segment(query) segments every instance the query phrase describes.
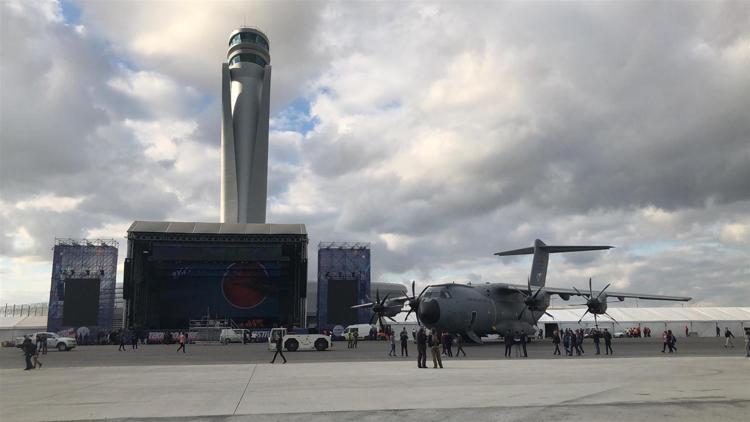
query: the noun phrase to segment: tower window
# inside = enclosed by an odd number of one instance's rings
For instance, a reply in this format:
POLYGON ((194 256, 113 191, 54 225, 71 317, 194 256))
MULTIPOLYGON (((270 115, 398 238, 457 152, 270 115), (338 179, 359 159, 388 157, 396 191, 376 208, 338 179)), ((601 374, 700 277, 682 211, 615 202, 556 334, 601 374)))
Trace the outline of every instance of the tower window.
POLYGON ((229 45, 230 47, 234 45, 242 42, 246 42, 253 43, 259 45, 263 47, 267 50, 269 50, 269 46, 267 41, 261 36, 257 34, 244 32, 245 33, 239 33, 233 36, 230 40, 229 45))
POLYGON ((230 65, 236 64, 241 62, 245 62, 254 63, 262 67, 265 67, 267 63, 263 58, 257 55, 253 54, 244 53, 242 54, 237 54, 232 57, 229 62, 230 65))

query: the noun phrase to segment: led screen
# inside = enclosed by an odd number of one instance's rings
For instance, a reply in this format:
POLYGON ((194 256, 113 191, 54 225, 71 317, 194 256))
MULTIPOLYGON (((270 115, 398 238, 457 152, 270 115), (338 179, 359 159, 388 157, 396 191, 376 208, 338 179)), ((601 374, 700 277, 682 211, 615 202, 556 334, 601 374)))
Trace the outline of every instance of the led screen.
POLYGON ((160 264, 153 274, 158 280, 159 292, 159 323, 162 328, 179 328, 186 327, 190 319, 200 319, 207 314, 214 318, 231 318, 237 323, 259 318, 276 318, 279 313, 279 296, 282 291, 289 288, 288 262, 278 261, 268 262, 198 263, 171 266, 160 264))
POLYGON ((91 326, 97 326, 100 289, 100 279, 68 279, 64 281, 65 285, 64 290, 63 325, 72 327, 91 326))

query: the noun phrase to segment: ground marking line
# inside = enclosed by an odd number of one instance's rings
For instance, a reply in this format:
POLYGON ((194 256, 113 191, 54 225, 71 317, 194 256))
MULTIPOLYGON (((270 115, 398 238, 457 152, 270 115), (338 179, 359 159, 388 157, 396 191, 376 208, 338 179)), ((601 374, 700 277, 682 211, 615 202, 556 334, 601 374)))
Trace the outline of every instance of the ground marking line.
POLYGON ((253 369, 251 374, 240 398, 234 410, 233 415, 236 415, 236 412, 239 406, 243 399, 247 389, 253 377, 258 365, 256 363, 253 367, 253 369))

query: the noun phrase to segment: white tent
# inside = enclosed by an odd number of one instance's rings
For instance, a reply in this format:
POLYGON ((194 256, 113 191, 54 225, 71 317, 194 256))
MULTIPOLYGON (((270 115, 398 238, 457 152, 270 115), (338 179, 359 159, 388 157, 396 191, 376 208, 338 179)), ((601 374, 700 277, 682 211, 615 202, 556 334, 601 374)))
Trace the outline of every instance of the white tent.
POLYGON ((46 331, 47 327, 47 315, 39 316, 32 315, 30 316, 24 316, 16 315, 14 316, 0 316, 0 341, 11 341, 18 337, 28 334, 32 334, 41 331, 46 331))
MULTIPOLYGON (((717 326, 723 331, 726 326, 737 336, 741 336, 745 327, 750 327, 750 307, 669 307, 647 308, 610 308, 606 311, 616 322, 604 315, 597 316, 600 328, 607 328, 613 331, 622 331, 633 326, 649 327, 656 336, 665 330, 671 330, 678 335, 684 335, 686 325, 692 335, 705 336, 715 336, 715 330, 717 326)), ((561 328, 586 328, 595 326, 594 316, 590 313, 584 315, 586 309, 584 305, 582 308, 547 309, 554 319, 544 314, 540 319, 538 325, 543 328, 547 324, 557 324, 561 328), (577 322, 583 317, 580 324, 577 322)))

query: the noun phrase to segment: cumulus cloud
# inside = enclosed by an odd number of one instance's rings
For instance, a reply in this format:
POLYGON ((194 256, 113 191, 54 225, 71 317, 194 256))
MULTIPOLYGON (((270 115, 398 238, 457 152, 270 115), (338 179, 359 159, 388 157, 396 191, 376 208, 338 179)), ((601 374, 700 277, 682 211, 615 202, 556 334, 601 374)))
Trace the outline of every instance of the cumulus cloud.
MULTIPOLYGON (((219 66, 225 57, 228 32, 245 22, 261 27, 270 37, 273 72, 269 176, 269 221, 307 223, 313 249, 322 240, 372 241, 374 278, 393 282, 486 281, 524 282, 530 267, 530 257, 496 258, 491 253, 530 245, 536 237, 555 244, 613 244, 617 249, 552 257, 548 282, 554 286, 584 285, 588 279, 633 291, 690 295, 700 304, 746 305, 750 300, 750 222, 750 124, 745 116, 750 105, 750 8, 743 3, 633 4, 408 3, 404 4, 336 3, 76 2, 81 12, 77 22, 67 22, 58 3, 4 3, 2 81, 2 253, 13 270, 27 257, 46 260, 52 236, 120 236, 133 219, 216 220, 218 214, 219 66)), ((315 254, 311 252, 310 275, 315 274, 315 254)))

